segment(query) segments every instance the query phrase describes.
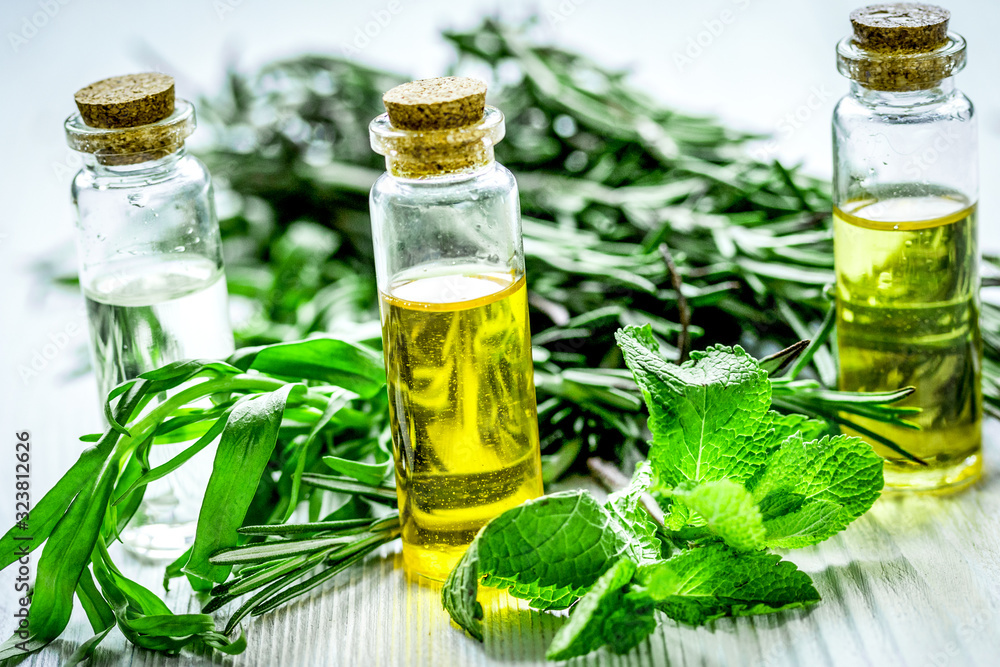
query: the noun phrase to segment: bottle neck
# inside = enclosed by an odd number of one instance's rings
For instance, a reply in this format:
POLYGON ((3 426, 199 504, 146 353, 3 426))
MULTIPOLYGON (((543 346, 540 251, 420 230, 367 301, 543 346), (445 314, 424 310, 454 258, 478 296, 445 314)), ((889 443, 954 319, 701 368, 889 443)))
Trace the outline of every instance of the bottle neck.
POLYGON ((851 81, 851 95, 859 102, 870 107, 886 107, 905 108, 920 107, 939 103, 955 92, 954 77, 947 77, 926 88, 922 88, 918 90, 894 91, 878 90, 868 87, 857 81, 851 81))
POLYGON ((99 177, 122 179, 129 180, 133 179, 158 180, 169 176, 180 162, 187 154, 186 146, 182 143, 171 151, 157 158, 141 160, 139 155, 136 162, 128 164, 119 163, 109 164, 98 155, 90 153, 82 153, 85 167, 99 177))
POLYGON ((429 180, 436 182, 473 177, 495 165, 494 147, 503 138, 505 131, 503 114, 494 107, 486 106, 482 121, 462 127, 413 131, 397 128, 392 125, 387 113, 376 117, 369 126, 371 145, 374 150, 385 157, 387 171, 392 177, 408 180, 429 180))
POLYGON ((491 149, 488 156, 479 155, 477 160, 470 163, 466 163, 459 169, 452 171, 445 170, 436 172, 428 172, 417 167, 416 169, 404 159, 386 158, 387 174, 397 181, 411 185, 418 185, 441 186, 461 183, 475 179, 493 170, 497 163, 491 149))

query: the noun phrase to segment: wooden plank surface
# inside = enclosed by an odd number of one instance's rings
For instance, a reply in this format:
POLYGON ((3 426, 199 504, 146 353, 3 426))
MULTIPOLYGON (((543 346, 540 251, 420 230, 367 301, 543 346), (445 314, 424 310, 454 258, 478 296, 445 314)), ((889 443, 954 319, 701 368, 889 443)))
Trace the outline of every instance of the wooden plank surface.
MULTIPOLYGON (((961 494, 947 497, 916 496, 882 497, 871 512, 841 534, 816 547, 789 552, 789 558, 812 576, 824 600, 814 608, 751 618, 719 620, 704 628, 692 629, 661 617, 660 628, 650 639, 624 657, 602 650, 571 664, 606 667, 659 666, 728 666, 767 667, 815 666, 928 667, 990 666, 1000 664, 1000 487, 995 462, 1000 460, 1000 426, 987 423, 987 475, 981 483, 961 494)), ((565 618, 529 610, 524 603, 492 591, 484 595, 486 641, 480 645, 453 626, 439 602, 438 591, 405 578, 397 548, 387 548, 308 597, 244 625, 250 647, 240 656, 212 660, 187 653, 175 659, 135 649, 115 630, 98 651, 94 666, 202 664, 336 666, 543 665, 546 646, 565 618)), ((79 608, 63 638, 23 664, 39 667, 61 664, 92 632, 79 608)), ((119 553, 116 557, 124 570, 157 592, 162 571, 119 553)), ((180 582, 165 598, 175 612, 198 611, 199 603, 180 582)), ((7 628, 13 601, 5 594, 0 612, 7 628)))

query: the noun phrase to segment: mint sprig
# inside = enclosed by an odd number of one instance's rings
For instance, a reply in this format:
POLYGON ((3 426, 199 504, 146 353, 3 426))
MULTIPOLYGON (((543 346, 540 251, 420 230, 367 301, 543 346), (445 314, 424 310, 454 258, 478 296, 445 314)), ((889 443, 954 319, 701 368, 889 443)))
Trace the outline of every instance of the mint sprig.
POLYGON ((717 346, 692 354, 689 362, 676 366, 662 357, 649 327, 620 329, 616 338, 648 408, 651 439, 648 462, 640 464, 628 488, 612 495, 603 506, 586 491, 552 494, 508 511, 486 525, 445 584, 442 599, 453 620, 482 641, 482 608, 475 602, 479 584, 505 589, 540 610, 572 607, 571 617, 556 635, 546 655, 553 660, 581 655, 606 645, 615 652, 627 652, 655 629, 655 609, 684 624, 699 625, 723 616, 755 615, 810 605, 820 600, 809 576, 767 549, 800 547, 817 543, 842 530, 871 507, 883 486, 881 459, 858 437, 830 436, 827 423, 771 411, 771 385, 767 371, 741 348, 717 346), (663 525, 654 523, 640 501, 644 493, 650 493, 666 514, 663 525))

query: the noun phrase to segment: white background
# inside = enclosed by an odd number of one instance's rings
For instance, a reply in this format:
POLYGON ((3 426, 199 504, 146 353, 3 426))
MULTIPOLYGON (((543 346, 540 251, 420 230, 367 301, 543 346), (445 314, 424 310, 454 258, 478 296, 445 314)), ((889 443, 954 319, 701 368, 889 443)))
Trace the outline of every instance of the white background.
MULTIPOLYGON (((68 194, 72 160, 63 138, 62 122, 74 109, 73 92, 98 78, 156 68, 176 75, 179 95, 191 99, 216 91, 228 63, 247 70, 271 59, 310 50, 341 54, 390 2, 386 0, 327 2, 244 0, 191 0, 166 3, 75 0, 1 0, 0 15, 0 129, 4 151, 0 156, 0 491, 0 519, 5 529, 12 519, 13 432, 30 428, 33 438, 33 494, 36 500, 75 459, 74 436, 100 429, 93 377, 68 378, 80 364, 87 330, 80 297, 49 291, 32 276, 31 264, 66 247, 74 232, 68 194), (19 374, 48 343, 66 338, 66 346, 27 380, 19 374), (40 16, 47 4, 54 17, 40 16)), ((777 157, 802 162, 816 175, 830 174, 830 111, 848 85, 836 72, 833 46, 849 29, 848 15, 857 1, 723 0, 704 2, 601 0, 478 1, 398 0, 398 11, 360 51, 359 59, 419 77, 438 75, 451 58, 450 48, 438 37, 439 28, 471 26, 481 14, 503 8, 504 16, 519 18, 536 8, 552 41, 586 52, 605 64, 633 69, 636 80, 661 99, 682 109, 715 113, 737 128, 777 133, 777 157), (734 18, 728 25, 714 24, 726 9, 734 18), (677 55, 693 55, 691 63, 679 67, 677 55), (700 36, 701 52, 685 52, 700 36)), ((1000 4, 994 0, 951 1, 952 27, 969 41, 969 65, 956 82, 977 104, 981 126, 983 248, 996 251, 1000 195, 1000 4)), ((7 572, 0 580, 3 597, 9 592, 7 572)), ((0 619, 0 634, 7 635, 10 619, 0 619)))

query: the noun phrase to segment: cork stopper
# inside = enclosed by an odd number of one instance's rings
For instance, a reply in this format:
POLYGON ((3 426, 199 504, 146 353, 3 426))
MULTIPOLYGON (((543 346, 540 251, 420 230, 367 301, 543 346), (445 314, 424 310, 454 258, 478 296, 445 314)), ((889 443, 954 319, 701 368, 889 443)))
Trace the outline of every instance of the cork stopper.
POLYGON ((849 14, 858 46, 870 51, 905 53, 929 52, 942 46, 947 42, 950 11, 935 5, 912 3, 873 4, 856 10, 849 14))
POLYGON ((438 130, 464 127, 481 121, 484 114, 487 85, 482 81, 466 77, 441 77, 410 82, 395 87, 384 94, 383 101, 391 123, 396 128, 413 131, 422 130, 438 130))
POLYGON ((383 101, 387 112, 374 119, 369 126, 372 149, 386 158, 386 170, 393 176, 409 179, 420 179, 475 172, 493 163, 495 146, 505 135, 504 115, 496 108, 485 105, 486 84, 476 79, 460 77, 443 77, 416 81, 397 86, 384 94, 383 101))
POLYGON ((174 80, 172 76, 153 72, 112 77, 91 84, 77 91, 74 97, 81 116, 88 126, 105 129, 131 128, 158 122, 174 113, 175 99, 174 80))
POLYGON ((873 4, 856 10, 849 15, 854 32, 839 42, 837 47, 838 69, 844 75, 872 90, 899 92, 923 90, 934 87, 963 68, 966 61, 966 43, 960 35, 947 32, 951 12, 935 5, 912 3, 873 4))

